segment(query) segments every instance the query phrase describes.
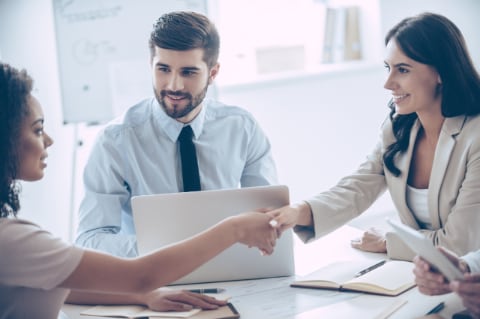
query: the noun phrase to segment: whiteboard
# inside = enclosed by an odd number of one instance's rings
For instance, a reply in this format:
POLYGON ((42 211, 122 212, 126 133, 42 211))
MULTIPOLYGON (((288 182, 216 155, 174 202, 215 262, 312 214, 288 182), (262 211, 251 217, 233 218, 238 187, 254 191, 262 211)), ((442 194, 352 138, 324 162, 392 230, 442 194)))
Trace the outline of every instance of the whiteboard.
POLYGON ((62 100, 63 123, 81 123, 95 124, 107 121, 122 113, 128 107, 153 94, 149 62, 150 56, 148 42, 154 23, 163 13, 179 10, 195 11, 206 14, 207 8, 206 0, 53 0, 53 4, 57 51, 62 100))

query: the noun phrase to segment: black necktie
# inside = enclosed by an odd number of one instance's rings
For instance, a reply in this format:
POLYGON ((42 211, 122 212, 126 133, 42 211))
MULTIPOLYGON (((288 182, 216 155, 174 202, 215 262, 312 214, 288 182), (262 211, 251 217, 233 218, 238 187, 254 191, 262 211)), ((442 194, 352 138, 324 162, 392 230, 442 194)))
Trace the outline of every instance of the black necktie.
POLYGON ((182 165, 182 173, 184 189, 184 192, 195 191, 201 190, 199 173, 197 160, 195 146, 192 140, 193 132, 191 126, 184 126, 179 136, 180 148, 181 159, 182 165))

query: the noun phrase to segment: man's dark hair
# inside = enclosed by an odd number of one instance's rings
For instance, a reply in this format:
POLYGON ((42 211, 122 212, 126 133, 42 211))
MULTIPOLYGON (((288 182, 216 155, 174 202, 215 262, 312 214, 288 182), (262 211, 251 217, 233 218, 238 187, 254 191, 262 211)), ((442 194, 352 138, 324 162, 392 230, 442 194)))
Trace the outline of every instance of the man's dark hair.
POLYGON ((195 49, 199 48, 204 50, 204 54, 203 59, 210 69, 216 64, 218 59, 220 42, 218 33, 214 24, 204 15, 194 12, 189 12, 179 11, 177 12, 171 12, 163 15, 155 22, 149 41, 149 45, 151 57, 153 57, 155 52, 155 46, 164 49, 183 51, 195 49))

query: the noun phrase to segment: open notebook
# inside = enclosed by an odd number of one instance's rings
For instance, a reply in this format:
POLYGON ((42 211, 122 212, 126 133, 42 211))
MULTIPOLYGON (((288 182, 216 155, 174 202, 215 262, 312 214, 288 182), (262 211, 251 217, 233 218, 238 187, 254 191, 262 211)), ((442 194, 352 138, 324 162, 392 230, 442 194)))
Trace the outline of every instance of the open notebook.
MULTIPOLYGON (((227 217, 243 212, 263 208, 276 208, 289 204, 289 192, 287 187, 282 185, 268 186, 180 193, 149 195, 133 197, 132 202, 133 217, 137 236, 137 247, 141 256, 155 249, 169 245, 192 236, 206 229, 227 217)), ((235 244, 193 272, 177 281, 173 284, 181 284, 263 278, 294 275, 293 240, 291 231, 286 231, 277 242, 274 253, 269 256, 262 256, 258 249, 239 244, 235 244)))
POLYGON ((393 260, 389 260, 380 266, 362 275, 355 277, 358 273, 376 263, 369 261, 344 261, 331 264, 295 281, 290 285, 293 287, 298 287, 322 289, 330 289, 348 291, 352 291, 391 296, 396 296, 406 291, 415 286, 413 270, 414 266, 412 262, 393 260))

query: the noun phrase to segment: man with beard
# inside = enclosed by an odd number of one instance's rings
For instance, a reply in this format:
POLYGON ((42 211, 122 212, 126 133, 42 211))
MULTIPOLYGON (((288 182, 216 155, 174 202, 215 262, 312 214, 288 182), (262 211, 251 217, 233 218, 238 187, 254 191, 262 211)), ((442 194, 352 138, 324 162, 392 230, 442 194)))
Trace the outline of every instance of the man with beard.
MULTIPOLYGON (((250 113, 238 107, 225 105, 216 101, 204 100, 208 88, 218 73, 219 36, 215 26, 203 15, 192 12, 173 12, 161 16, 155 24, 149 40, 154 97, 145 100, 133 106, 120 118, 109 124, 98 136, 84 171, 85 195, 80 206, 78 236, 75 242, 82 246, 102 250, 118 256, 130 257, 137 255, 136 241, 130 202, 132 196, 151 194, 270 185, 277 183, 275 164, 272 157, 270 143, 250 113), (179 138, 186 130, 194 142, 199 175, 191 188, 184 179, 194 173, 182 173, 182 150, 179 138)), ((192 218, 203 218, 197 215, 192 211, 192 218)))

